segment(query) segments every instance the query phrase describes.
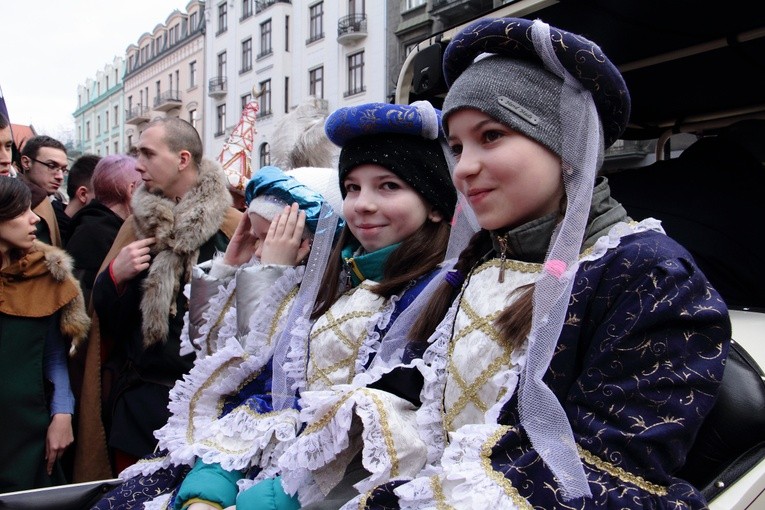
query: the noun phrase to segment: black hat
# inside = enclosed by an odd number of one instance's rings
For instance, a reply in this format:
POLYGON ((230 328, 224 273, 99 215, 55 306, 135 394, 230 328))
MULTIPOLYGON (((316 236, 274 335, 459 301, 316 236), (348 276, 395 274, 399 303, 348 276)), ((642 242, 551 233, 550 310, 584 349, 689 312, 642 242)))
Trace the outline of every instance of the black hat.
POLYGON ((451 219, 456 203, 456 191, 452 183, 448 165, 443 151, 440 124, 440 112, 427 102, 419 101, 409 105, 400 105, 381 103, 370 103, 338 109, 326 121, 325 130, 330 140, 341 147, 338 167, 341 193, 346 196, 342 183, 346 175, 357 166, 364 164, 377 164, 388 169, 410 185, 446 218, 451 219))

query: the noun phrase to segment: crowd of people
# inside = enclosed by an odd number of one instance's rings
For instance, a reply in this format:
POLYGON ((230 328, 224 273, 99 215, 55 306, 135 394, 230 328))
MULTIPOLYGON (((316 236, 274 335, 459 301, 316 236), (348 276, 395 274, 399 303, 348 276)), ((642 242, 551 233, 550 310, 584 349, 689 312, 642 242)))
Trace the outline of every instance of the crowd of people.
MULTIPOLYGON (((0 177, 0 363, 13 384, 2 385, 0 404, 8 416, 0 422, 0 492, 81 481, 119 477, 122 482, 94 505, 98 509, 545 508, 706 508, 700 490, 676 477, 720 386, 731 336, 727 305, 684 248, 665 234, 657 220, 633 221, 599 173, 605 149, 619 139, 630 116, 630 96, 620 73, 593 41, 535 20, 481 19, 457 34, 444 51, 444 75, 450 87, 440 110, 424 100, 407 105, 368 103, 340 108, 320 120, 301 111, 287 117, 288 141, 273 155, 276 163, 256 170, 243 191, 232 189, 221 165, 203 157, 201 139, 191 125, 177 118, 154 119, 141 133, 136 156, 82 157, 68 169, 65 148, 47 136, 30 139, 21 151, 18 178, 0 177), (69 206, 50 205, 68 170, 69 206), (74 441, 71 467, 60 459, 74 441)), ((0 173, 7 169, 5 121, 0 118, 0 173)))

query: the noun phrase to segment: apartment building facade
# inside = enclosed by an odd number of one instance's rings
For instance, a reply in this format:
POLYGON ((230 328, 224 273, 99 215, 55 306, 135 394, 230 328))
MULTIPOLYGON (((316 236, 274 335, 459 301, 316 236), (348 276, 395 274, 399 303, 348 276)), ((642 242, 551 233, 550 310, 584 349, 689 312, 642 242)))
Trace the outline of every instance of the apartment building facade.
POLYGON ((328 113, 342 106, 375 101, 385 101, 389 85, 386 72, 387 2, 358 0, 233 0, 207 1, 206 12, 208 25, 205 55, 207 82, 206 110, 209 114, 205 127, 205 150, 208 155, 216 157, 239 120, 244 105, 250 101, 257 100, 259 107, 253 151, 253 168, 259 168, 270 161, 269 142, 278 120, 311 95, 324 100, 328 113))
POLYGON ((113 61, 97 72, 95 78, 89 78, 82 84, 78 85, 77 109, 73 114, 75 122, 75 146, 76 152, 95 154, 103 156, 123 152, 125 148, 122 129, 124 118, 123 93, 122 80, 125 70, 125 60, 121 57, 115 57, 113 61))
POLYGON ((126 51, 126 69, 123 82, 125 115, 124 134, 125 148, 129 151, 137 142, 141 132, 152 118, 165 116, 179 117, 192 123, 203 137, 204 107, 204 91, 205 1, 192 0, 187 4, 185 12, 174 10, 163 24, 159 24, 150 32, 144 33, 135 44, 131 44, 126 51))

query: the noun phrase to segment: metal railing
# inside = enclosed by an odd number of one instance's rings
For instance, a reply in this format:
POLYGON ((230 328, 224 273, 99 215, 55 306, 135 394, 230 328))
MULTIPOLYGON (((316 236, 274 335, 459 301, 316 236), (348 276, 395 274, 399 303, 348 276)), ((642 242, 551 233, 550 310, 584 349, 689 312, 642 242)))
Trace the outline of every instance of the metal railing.
POLYGON ((213 93, 225 93, 227 90, 227 81, 226 77, 220 76, 210 78, 208 88, 208 92, 212 94, 213 93))
POLYGON ((259 13, 271 6, 277 3, 284 3, 291 4, 291 0, 255 0, 255 13, 259 13))
POLYGON ((126 120, 129 120, 137 118, 146 117, 149 112, 149 108, 138 105, 125 110, 126 120))
POLYGON ((155 98, 154 103, 154 107, 160 106, 162 104, 169 102, 181 102, 179 90, 171 90, 163 92, 155 98))
POLYGON ((366 14, 352 14, 342 17, 338 22, 338 36, 342 36, 347 34, 360 33, 367 33, 367 19, 366 14))

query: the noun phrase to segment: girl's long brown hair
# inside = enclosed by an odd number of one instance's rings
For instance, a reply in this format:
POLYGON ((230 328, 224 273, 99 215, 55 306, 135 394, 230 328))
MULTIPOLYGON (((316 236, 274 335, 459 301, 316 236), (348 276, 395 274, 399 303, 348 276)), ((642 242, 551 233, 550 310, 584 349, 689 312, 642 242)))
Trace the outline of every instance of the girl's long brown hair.
MULTIPOLYGON (((390 254, 384 268, 382 281, 372 291, 387 299, 404 290, 409 283, 433 270, 443 261, 449 237, 450 227, 447 221, 434 222, 426 220, 424 224, 413 234, 401 243, 399 247, 390 254)), ((311 318, 315 319, 325 313, 339 297, 343 290, 338 284, 342 268, 342 249, 353 237, 347 225, 342 231, 330 256, 330 262, 323 276, 311 318)))
MULTIPOLYGON (((511 349, 519 347, 528 335, 530 331, 533 306, 533 285, 529 285, 519 288, 516 292, 520 294, 513 303, 504 309, 495 321, 495 325, 499 331, 500 335, 508 344, 511 349)), ((444 281, 435 292, 414 325, 410 337, 415 341, 426 341, 433 333, 449 309, 457 292, 448 282, 444 281)), ((460 255, 454 268, 467 277, 482 258, 492 247, 491 239, 488 231, 482 230, 475 234, 460 255)))

